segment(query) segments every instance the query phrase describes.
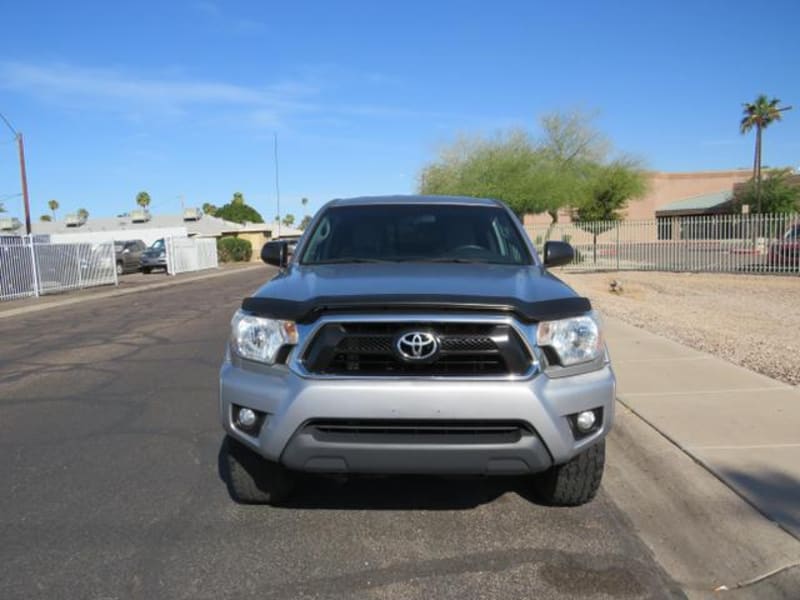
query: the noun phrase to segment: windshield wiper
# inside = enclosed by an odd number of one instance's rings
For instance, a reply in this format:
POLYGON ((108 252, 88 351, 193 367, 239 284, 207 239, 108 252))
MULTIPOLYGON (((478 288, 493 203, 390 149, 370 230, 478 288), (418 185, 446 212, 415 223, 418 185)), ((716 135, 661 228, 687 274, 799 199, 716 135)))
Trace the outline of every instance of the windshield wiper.
POLYGON ((487 263, 491 262, 487 259, 471 258, 445 257, 441 257, 437 258, 433 258, 420 261, 420 262, 443 263, 487 263))

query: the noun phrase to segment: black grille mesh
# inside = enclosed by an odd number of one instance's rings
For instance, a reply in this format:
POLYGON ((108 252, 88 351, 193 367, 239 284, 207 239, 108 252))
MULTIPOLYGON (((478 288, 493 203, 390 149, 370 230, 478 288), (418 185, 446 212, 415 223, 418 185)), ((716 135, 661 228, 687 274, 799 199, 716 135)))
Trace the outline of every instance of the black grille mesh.
POLYGON ((409 375, 432 376, 486 376, 524 373, 530 365, 530 358, 517 334, 510 326, 478 323, 382 323, 346 323, 326 325, 315 337, 304 356, 305 365, 311 372, 330 375, 393 376, 409 375), (438 356, 430 362, 420 363, 403 360, 396 348, 396 340, 408 331, 427 331, 436 335, 441 349, 438 356))

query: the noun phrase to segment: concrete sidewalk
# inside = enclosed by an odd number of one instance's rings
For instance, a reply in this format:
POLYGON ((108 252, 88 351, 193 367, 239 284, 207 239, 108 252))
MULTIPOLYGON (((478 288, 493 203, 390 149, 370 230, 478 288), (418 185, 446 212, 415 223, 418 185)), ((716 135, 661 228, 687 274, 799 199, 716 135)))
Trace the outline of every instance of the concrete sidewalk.
POLYGON ((606 336, 617 376, 619 400, 689 454, 762 512, 800 540, 800 389, 788 385, 611 318, 605 318, 606 336))

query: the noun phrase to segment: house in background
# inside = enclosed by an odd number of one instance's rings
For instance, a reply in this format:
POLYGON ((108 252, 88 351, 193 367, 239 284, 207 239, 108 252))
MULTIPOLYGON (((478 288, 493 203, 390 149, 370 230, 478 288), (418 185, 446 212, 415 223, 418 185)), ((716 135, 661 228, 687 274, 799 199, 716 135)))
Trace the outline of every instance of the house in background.
MULTIPOLYGON (((253 261, 260 261, 260 250, 264 243, 272 238, 277 229, 277 223, 246 223, 242 224, 224 220, 204 213, 200 209, 188 208, 181 214, 163 215, 153 214, 145 210, 136 210, 126 215, 117 217, 87 217, 71 214, 58 221, 32 223, 32 231, 34 235, 47 236, 53 243, 88 242, 93 244, 107 241, 142 240, 148 245, 161 238, 168 237, 187 237, 220 238, 226 236, 238 237, 250 241, 253 248, 253 261)), ((24 235, 24 227, 16 220, 15 227, 4 234, 24 235)), ((289 232, 299 235, 303 232, 281 226, 282 235, 289 232)))
MULTIPOLYGON (((648 174, 648 190, 644 197, 629 202, 626 212, 626 220, 652 220, 657 218, 657 213, 668 206, 685 201, 690 205, 699 198, 716 196, 718 194, 732 195, 735 186, 747 182, 752 176, 752 169, 736 169, 732 170, 669 173, 665 172, 652 172, 648 174)), ((535 225, 550 224, 551 218, 547 213, 532 215, 525 215, 525 225, 535 225)), ((558 219, 559 223, 571 223, 570 211, 559 211, 558 219)))

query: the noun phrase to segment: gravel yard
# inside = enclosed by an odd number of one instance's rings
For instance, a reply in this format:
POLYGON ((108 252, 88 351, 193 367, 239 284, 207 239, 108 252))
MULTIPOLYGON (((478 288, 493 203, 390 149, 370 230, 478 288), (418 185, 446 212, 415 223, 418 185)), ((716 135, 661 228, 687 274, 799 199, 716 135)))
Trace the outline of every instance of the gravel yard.
POLYGON ((800 277, 750 276, 731 274, 662 273, 656 272, 580 273, 556 273, 557 276, 588 297, 599 311, 700 350, 706 351, 753 370, 794 385, 800 384, 800 277), (623 288, 622 294, 611 293, 609 284, 613 280, 621 281, 623 288))

